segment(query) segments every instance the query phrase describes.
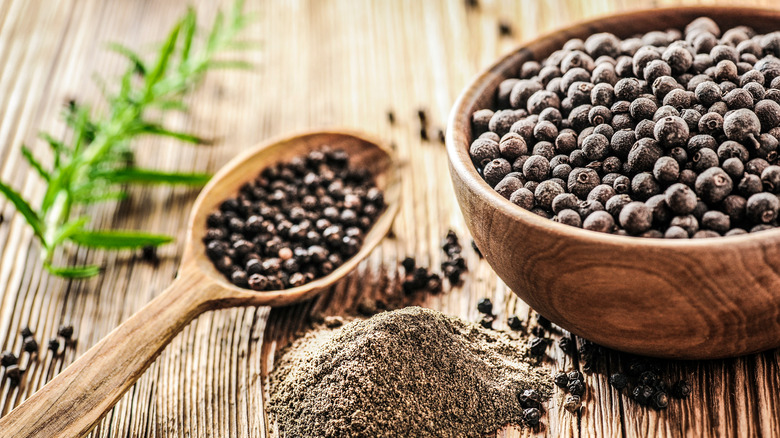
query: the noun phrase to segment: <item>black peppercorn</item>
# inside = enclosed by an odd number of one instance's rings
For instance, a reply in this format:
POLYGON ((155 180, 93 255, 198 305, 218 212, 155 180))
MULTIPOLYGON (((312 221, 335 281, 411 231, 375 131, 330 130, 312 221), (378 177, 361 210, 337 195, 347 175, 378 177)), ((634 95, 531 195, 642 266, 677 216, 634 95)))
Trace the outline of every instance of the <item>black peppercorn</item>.
POLYGON ((752 195, 747 200, 746 207, 746 213, 748 218, 755 223, 761 224, 770 223, 776 219, 780 208, 780 202, 775 194, 767 193, 757 193, 752 195))
POLYGON ((528 158, 523 165, 523 173, 527 180, 539 182, 545 180, 549 175, 550 170, 549 161, 541 156, 535 155, 528 158))
POLYGON ((13 364, 7 367, 5 371, 5 378, 9 380, 9 384, 13 387, 15 387, 19 385, 21 378, 21 371, 18 365, 13 364))
POLYGON ((4 351, 0 356, 0 365, 3 367, 7 367, 12 365, 16 365, 18 362, 18 358, 12 352, 8 351, 4 351))
POLYGON ((738 109, 727 115, 724 119, 723 128, 724 132, 729 139, 748 144, 753 144, 761 129, 760 121, 754 112, 748 109, 738 109))
POLYGON ((761 179, 764 189, 769 192, 776 194, 780 193, 780 166, 774 165, 770 165, 763 170, 761 174, 761 179))
POLYGON ((582 406, 581 400, 580 396, 574 395, 568 395, 565 400, 563 406, 567 411, 571 413, 575 413, 579 412, 582 406))
POLYGON ((478 301, 477 305, 477 309, 480 313, 487 314, 492 314, 493 309, 493 305, 490 299, 488 298, 483 298, 478 301))
POLYGON ((672 385, 672 395, 678 399, 682 399, 686 398, 690 395, 691 391, 691 387, 686 380, 679 380, 672 385))
POLYGON ((567 390, 570 394, 574 395, 581 396, 585 393, 585 386, 582 380, 578 379, 574 379, 569 382, 567 386, 567 390))
POLYGON ((73 335, 74 329, 72 325, 68 324, 64 324, 59 326, 57 334, 67 340, 71 339, 73 335))
POLYGON ((25 338, 33 336, 33 332, 30 328, 29 326, 25 326, 20 330, 20 334, 22 338, 25 338))
POLYGON ((718 167, 711 167, 701 173, 697 178, 695 184, 696 194, 705 202, 712 204, 718 203, 731 193, 733 186, 731 179, 723 169, 718 167))
POLYGON ((567 388, 569 381, 569 379, 567 373, 563 372, 559 372, 555 374, 554 378, 554 382, 558 387, 563 388, 567 388))
POLYGON ((625 388, 628 384, 628 380, 627 376, 621 373, 615 373, 610 376, 609 381, 610 385, 619 391, 625 388))
POLYGON ((548 345, 548 341, 547 338, 536 337, 528 340, 528 345, 529 353, 534 356, 540 356, 544 354, 548 345))
POLYGON ((60 346, 60 342, 55 336, 54 338, 50 338, 47 345, 48 349, 52 351, 54 353, 52 354, 57 354, 58 351, 60 346))
POLYGON ((480 320, 480 325, 484 328, 488 329, 492 329, 492 325, 496 318, 492 315, 484 315, 480 320))
POLYGON ((619 218, 620 225, 627 231, 632 234, 639 234, 649 229, 652 224, 652 211, 643 202, 631 202, 623 207, 620 213, 619 218))
POLYGON ((541 411, 537 408, 528 408, 523 411, 523 417, 525 424, 531 427, 535 427, 539 425, 541 418, 541 411))
POLYGON ((574 343, 572 339, 568 337, 562 337, 558 342, 559 347, 564 354, 571 355, 575 352, 575 347, 574 343))
POLYGON ((510 328, 511 329, 516 331, 521 330, 525 327, 524 326, 523 323, 521 319, 515 315, 511 315, 507 320, 507 324, 510 328))
POLYGON ((31 336, 29 336, 24 338, 23 343, 23 350, 29 353, 36 353, 38 350, 38 344, 36 340, 31 336))

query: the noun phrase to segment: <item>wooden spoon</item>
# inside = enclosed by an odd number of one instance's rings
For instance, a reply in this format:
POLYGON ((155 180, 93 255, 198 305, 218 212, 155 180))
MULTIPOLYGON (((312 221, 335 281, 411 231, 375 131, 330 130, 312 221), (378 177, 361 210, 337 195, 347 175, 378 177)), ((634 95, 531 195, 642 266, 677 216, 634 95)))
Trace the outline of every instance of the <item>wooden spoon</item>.
POLYGON ((400 186, 397 167, 392 151, 359 134, 339 132, 314 132, 265 143, 232 160, 216 174, 198 197, 192 209, 185 248, 177 278, 168 289, 123 323, 47 384, 0 421, 0 436, 17 438, 32 437, 70 437, 87 435, 101 418, 140 377, 170 341, 195 318, 208 310, 238 306, 282 306, 311 298, 333 284, 355 268, 386 235, 399 207, 400 186), (374 175, 377 186, 384 190, 387 207, 369 231, 359 252, 330 274, 300 287, 270 292, 256 292, 234 286, 217 270, 206 256, 201 236, 205 235, 207 215, 216 210, 222 201, 236 194, 242 184, 256 177, 264 167, 298 156, 325 145, 343 149, 350 154, 350 165, 364 167, 374 175))

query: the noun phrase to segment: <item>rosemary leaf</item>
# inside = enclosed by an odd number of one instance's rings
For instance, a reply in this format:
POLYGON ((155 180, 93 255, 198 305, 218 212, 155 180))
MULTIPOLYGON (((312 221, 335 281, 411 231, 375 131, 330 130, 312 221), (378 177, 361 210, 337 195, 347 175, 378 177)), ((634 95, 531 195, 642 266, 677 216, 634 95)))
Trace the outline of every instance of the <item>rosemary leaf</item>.
POLYGON ((164 136, 173 138, 190 143, 196 144, 207 145, 212 144, 212 140, 205 139, 188 133, 172 131, 165 128, 158 124, 150 123, 140 123, 135 127, 133 128, 134 134, 147 134, 164 136))
POLYGON ((32 227, 35 234, 44 244, 46 246, 43 229, 40 217, 38 215, 23 197, 9 186, 0 181, 0 192, 9 200, 13 203, 18 212, 22 214, 27 222, 32 227))
POLYGON ((112 182, 119 183, 156 184, 181 185, 202 186, 210 180, 211 174, 197 173, 166 172, 151 169, 127 168, 104 174, 103 177, 112 182))
POLYGON ((44 265, 48 272, 54 275, 60 276, 60 277, 76 279, 94 277, 100 273, 100 267, 96 265, 89 265, 77 267, 59 267, 53 266, 48 263, 44 265))
POLYGON ((50 177, 49 172, 44 169, 42 165, 34 156, 30 149, 23 145, 21 148, 22 154, 34 170, 46 181, 50 181, 50 177))
POLYGON ((70 240, 84 246, 97 248, 120 249, 132 249, 141 248, 147 246, 157 246, 172 242, 173 238, 170 236, 133 231, 119 230, 105 230, 103 231, 82 231, 74 233, 70 236, 70 240))

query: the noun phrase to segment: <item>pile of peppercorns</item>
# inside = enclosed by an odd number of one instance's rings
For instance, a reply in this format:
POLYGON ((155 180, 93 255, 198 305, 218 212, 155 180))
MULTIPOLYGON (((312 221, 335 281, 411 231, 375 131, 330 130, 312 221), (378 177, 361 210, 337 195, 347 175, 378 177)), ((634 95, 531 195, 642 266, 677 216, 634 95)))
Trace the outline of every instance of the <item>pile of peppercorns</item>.
POLYGON ((476 138, 470 146, 470 156, 485 181, 506 199, 539 215, 569 225, 602 232, 647 237, 685 238, 743 234, 776 227, 780 205, 780 167, 777 163, 780 122, 780 31, 762 35, 743 25, 722 32, 713 20, 703 17, 693 21, 683 30, 656 31, 623 40, 610 33, 593 34, 585 40, 573 39, 541 62, 527 61, 518 69, 518 77, 502 81, 497 90, 495 109, 480 109, 472 115, 472 132, 476 138))
POLYGON ((416 292, 424 290, 436 294, 442 291, 442 283, 440 275, 431 271, 424 267, 416 265, 416 260, 411 257, 406 257, 401 264, 404 269, 404 279, 402 283, 402 289, 406 295, 410 295, 416 292))
POLYGON ((465 259, 462 255, 462 248, 459 242, 457 235, 453 230, 449 230, 442 243, 442 250, 444 251, 446 258, 441 264, 441 269, 444 275, 449 281, 452 287, 461 283, 461 277, 467 269, 465 259))
MULTIPOLYGON (((11 387, 15 387, 20 384, 22 376, 30 365, 34 358, 38 358, 39 346, 31 327, 25 327, 20 330, 20 335, 22 338, 22 352, 18 356, 11 351, 3 351, 0 355, 0 365, 5 370, 4 377, 9 383, 11 387), (27 353, 28 357, 26 366, 20 365, 20 359, 23 353, 27 353)), ((56 335, 63 338, 66 346, 74 344, 73 335, 73 325, 61 325, 56 335)), ((57 336, 49 339, 47 347, 51 351, 53 356, 60 354, 60 341, 57 336)))
POLYGON ((330 273, 359 251, 366 233, 385 208, 384 193, 375 186, 371 175, 366 169, 350 166, 348 153, 343 150, 324 147, 284 163, 279 163, 264 169, 257 178, 243 185, 237 197, 225 200, 217 211, 207 217, 208 230, 203 238, 208 256, 217 268, 235 285, 259 291, 297 287, 330 273))

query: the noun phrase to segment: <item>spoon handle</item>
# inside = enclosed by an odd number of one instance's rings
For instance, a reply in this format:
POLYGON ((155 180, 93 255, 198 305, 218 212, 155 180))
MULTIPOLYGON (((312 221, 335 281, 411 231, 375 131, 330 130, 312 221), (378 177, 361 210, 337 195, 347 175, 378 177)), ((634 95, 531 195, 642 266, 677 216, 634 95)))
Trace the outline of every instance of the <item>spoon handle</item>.
POLYGON ((214 306, 215 285, 196 273, 189 271, 178 277, 168 289, 123 323, 28 399, 0 420, 0 437, 26 438, 39 437, 79 437, 87 434, 103 416, 141 376, 170 341, 189 323, 199 315, 214 306))

